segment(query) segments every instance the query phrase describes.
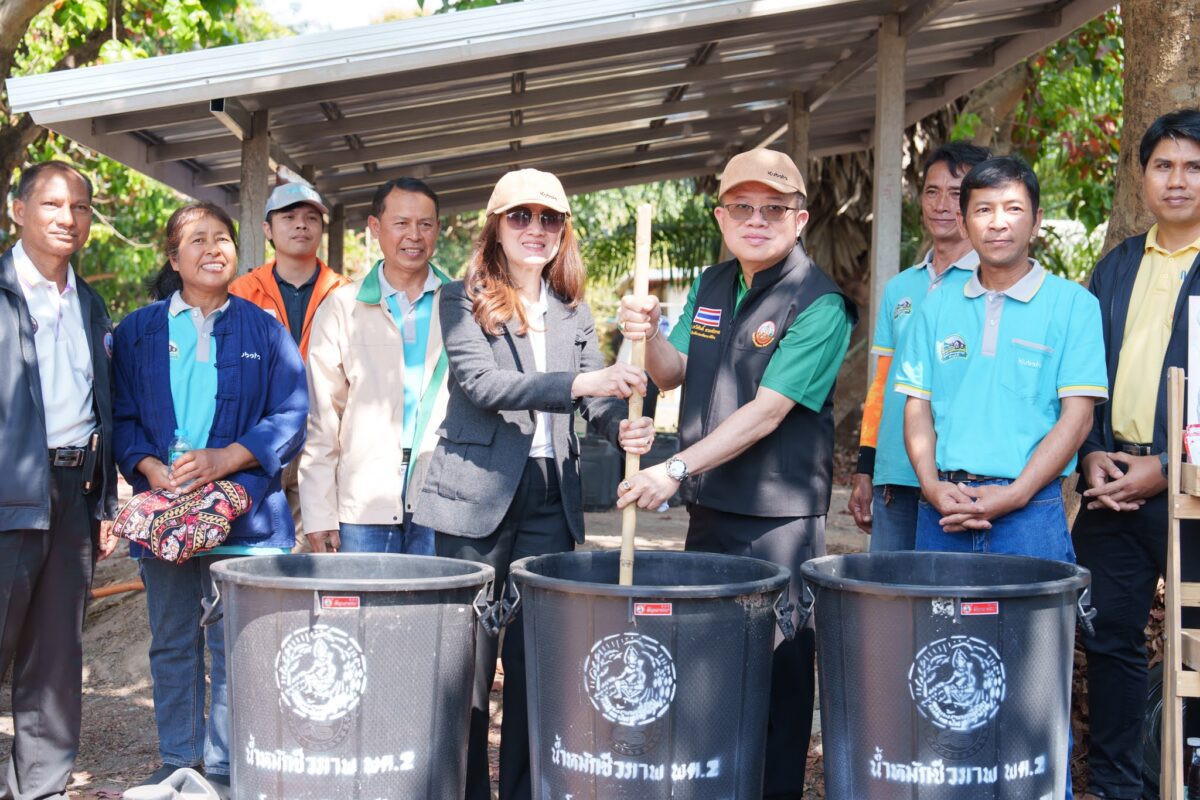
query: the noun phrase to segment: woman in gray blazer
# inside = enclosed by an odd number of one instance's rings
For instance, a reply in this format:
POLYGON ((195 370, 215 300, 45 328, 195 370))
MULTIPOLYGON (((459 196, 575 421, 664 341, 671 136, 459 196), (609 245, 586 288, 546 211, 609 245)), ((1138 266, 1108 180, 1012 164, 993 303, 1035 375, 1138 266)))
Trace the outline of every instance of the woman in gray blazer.
MULTIPOLYGON (((548 173, 527 169, 507 173, 496 185, 487 208, 487 221, 463 281, 443 287, 439 310, 450 370, 447 414, 415 510, 414 522, 434 528, 437 555, 491 564, 496 571, 494 594, 501 594, 511 562, 527 556, 569 551, 584 538, 578 442, 573 429, 573 413, 577 408, 595 431, 629 452, 646 454, 654 438, 650 418, 628 423, 625 397, 647 390, 644 371, 621 362, 606 368, 597 344, 592 315, 583 298, 585 271, 571 224, 568 201, 558 178, 548 173)), ((519 615, 505 631, 503 655, 505 681, 500 756, 500 800, 528 800, 531 796, 526 704, 523 632, 519 615)), ((467 769, 466 800, 490 800, 487 758, 488 696, 495 672, 496 640, 484 634, 479 637, 467 769)))

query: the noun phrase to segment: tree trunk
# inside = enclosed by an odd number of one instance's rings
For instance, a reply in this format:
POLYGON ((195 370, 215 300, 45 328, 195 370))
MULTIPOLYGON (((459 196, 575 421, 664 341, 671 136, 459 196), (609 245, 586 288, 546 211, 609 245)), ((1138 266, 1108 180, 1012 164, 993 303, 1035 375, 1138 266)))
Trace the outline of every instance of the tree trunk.
POLYGON ((1193 3, 1170 3, 1159 0, 1124 0, 1121 5, 1125 26, 1124 116, 1113 208, 1104 247, 1106 253, 1126 238, 1146 231, 1153 222, 1142 201, 1141 192, 1142 173, 1138 153, 1141 137, 1155 118, 1170 111, 1200 105, 1200 5, 1193 3))

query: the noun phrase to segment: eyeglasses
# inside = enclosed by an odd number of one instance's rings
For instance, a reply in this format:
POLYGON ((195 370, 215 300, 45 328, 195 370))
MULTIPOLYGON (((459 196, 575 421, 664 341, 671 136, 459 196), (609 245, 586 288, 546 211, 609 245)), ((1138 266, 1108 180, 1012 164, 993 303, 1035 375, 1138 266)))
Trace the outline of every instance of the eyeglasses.
POLYGON ((788 211, 796 211, 800 209, 777 204, 770 204, 757 207, 743 203, 731 203, 722 205, 732 219, 740 222, 750 220, 757 210, 766 222, 778 222, 782 220, 788 211))
MULTIPOLYGON (((563 230, 566 219, 566 214, 549 210, 543 210, 539 215, 539 221, 542 229, 548 234, 555 235, 563 230)), ((510 226, 515 230, 522 230, 528 227, 533 219, 533 213, 528 207, 517 207, 507 212, 505 216, 510 226)))

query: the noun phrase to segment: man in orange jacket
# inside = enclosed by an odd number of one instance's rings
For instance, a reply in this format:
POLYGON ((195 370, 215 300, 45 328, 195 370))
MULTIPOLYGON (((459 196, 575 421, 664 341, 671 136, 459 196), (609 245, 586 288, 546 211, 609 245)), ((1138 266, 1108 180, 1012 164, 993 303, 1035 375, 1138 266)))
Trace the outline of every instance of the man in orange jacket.
MULTIPOLYGON (((348 281, 330 268, 317 257, 328 209, 317 191, 304 183, 285 183, 276 187, 268 199, 265 210, 264 232, 274 247, 275 259, 237 278, 230 287, 231 293, 254 303, 281 322, 290 333, 306 359, 311 325, 316 310, 331 292, 348 281)), ((282 482, 295 523, 297 552, 310 549, 302 524, 298 491, 296 458, 282 472, 282 482)))

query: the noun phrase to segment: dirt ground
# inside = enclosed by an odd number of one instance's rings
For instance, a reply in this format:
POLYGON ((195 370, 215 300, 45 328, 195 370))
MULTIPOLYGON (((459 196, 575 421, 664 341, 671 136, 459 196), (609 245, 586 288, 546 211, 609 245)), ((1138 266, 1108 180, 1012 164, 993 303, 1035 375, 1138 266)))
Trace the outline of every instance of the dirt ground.
MULTIPOLYGON (((131 592, 93 601, 86 616, 84 643, 85 650, 83 724, 81 747, 71 787, 71 796, 91 800, 119 798, 123 790, 141 780, 159 765, 148 659, 149 639, 144 592, 131 592)), ((679 507, 662 514, 646 513, 639 514, 638 547, 642 549, 682 549, 688 514, 679 507)), ((839 487, 835 491, 831 513, 827 523, 827 542, 831 553, 865 549, 867 538, 858 533, 844 511, 847 491, 839 487)), ((588 548, 606 549, 619 547, 621 516, 617 511, 587 514, 588 548)), ((116 556, 98 565, 94 585, 100 587, 137 579, 136 565, 127 557, 116 556)), ((10 688, 6 683, 0 687, 0 753, 8 753, 12 735, 10 688)), ((810 774, 819 777, 820 737, 814 737, 810 774)), ((806 797, 823 798, 818 779, 806 797)), ((499 720, 496 692, 493 696, 493 724, 499 720)), ((493 745, 498 736, 493 725, 493 745)))

